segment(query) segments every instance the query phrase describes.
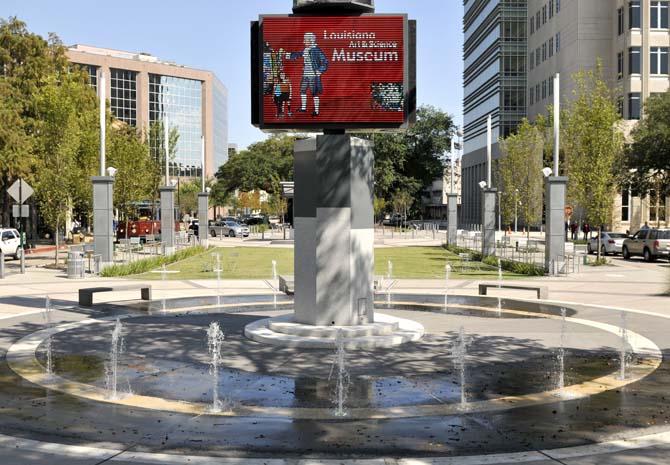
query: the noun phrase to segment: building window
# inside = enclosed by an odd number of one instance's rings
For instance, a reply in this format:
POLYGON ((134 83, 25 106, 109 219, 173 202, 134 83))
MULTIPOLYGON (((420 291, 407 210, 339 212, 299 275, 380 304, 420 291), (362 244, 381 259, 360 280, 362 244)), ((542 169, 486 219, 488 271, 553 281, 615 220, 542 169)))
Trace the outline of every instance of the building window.
POLYGON ((659 222, 665 222, 666 218, 666 207, 665 196, 661 194, 656 190, 650 190, 649 197, 649 221, 652 222, 656 221, 659 222))
POLYGON ((540 84, 538 84, 535 86, 536 102, 538 102, 541 100, 540 93, 540 84))
POLYGON ((641 47, 629 47, 629 74, 641 74, 641 47))
POLYGON ((617 10, 618 26, 618 35, 622 35, 624 31, 624 11, 623 7, 617 10))
POLYGON ((525 76, 525 61, 524 57, 516 55, 507 55, 503 57, 503 72, 505 76, 510 76, 514 77, 519 76, 525 76))
POLYGON ((651 13, 650 18, 651 22, 650 27, 653 29, 668 29, 669 24, 668 7, 668 1, 651 1, 651 13))
POLYGON ((536 30, 539 30, 541 26, 540 20, 542 18, 540 17, 541 13, 539 10, 536 14, 536 30))
POLYGON ((641 7, 640 0, 630 0, 629 7, 629 29, 637 28, 641 28, 641 7))
POLYGON ((620 80, 623 78, 624 68, 624 56, 623 52, 618 52, 617 57, 617 79, 620 80))
POLYGON ((626 222, 630 221, 630 190, 624 189, 621 193, 622 202, 621 213, 621 221, 626 222))
POLYGON ((624 101, 623 96, 618 95, 616 101, 618 114, 622 119, 624 116, 624 101))
POLYGON ((554 52, 554 39, 553 37, 549 39, 548 48, 548 55, 550 59, 553 56, 554 52))
POLYGON ((543 100, 546 99, 547 95, 547 81, 545 80, 543 81, 542 82, 542 98, 543 100))
POLYGON ((535 52, 536 64, 536 66, 539 66, 541 62, 541 51, 540 47, 538 47, 535 52))
POLYGON ((547 7, 546 5, 542 7, 542 23, 543 25, 546 24, 547 20, 547 7))
POLYGON ((561 0, 556 0, 556 13, 559 13, 561 8, 561 0))
POLYGON ((534 69, 535 64, 534 55, 534 51, 531 51, 530 54, 530 58, 529 62, 530 64, 530 68, 531 70, 534 69))
POLYGON ((557 55, 560 51, 561 45, 561 34, 562 33, 558 32, 555 37, 556 51, 557 55))
POLYGON ((550 0, 549 3, 548 12, 550 20, 553 16, 554 10, 554 0, 550 0))
POLYGON ((640 101, 640 93, 639 92, 635 93, 628 93, 628 115, 630 120, 640 120, 640 112, 641 108, 640 101))
POLYGON ((542 60, 543 62, 546 61, 547 57, 547 44, 545 41, 542 46, 542 60))
POLYGON ((115 117, 133 126, 137 125, 137 104, 136 81, 137 73, 133 71, 118 69, 110 69, 111 78, 110 83, 111 94, 110 97, 110 108, 115 117))
POLYGON ((668 47, 650 47, 650 73, 653 75, 668 75, 668 47))
POLYGON ((532 35, 534 33, 535 29, 535 25, 534 18, 531 17, 530 22, 529 20, 530 26, 530 34, 532 35))
POLYGON ((534 89, 532 85, 529 90, 529 101, 530 105, 533 105, 534 103, 534 98, 535 94, 534 93, 534 89))
POLYGON ((149 74, 149 106, 150 144, 151 152, 155 159, 160 160, 164 158, 163 147, 163 123, 167 117, 169 127, 171 131, 176 129, 179 135, 177 143, 175 160, 171 162, 170 171, 171 175, 182 177, 201 177, 201 138, 203 134, 202 109, 202 81, 156 74, 149 74))
POLYGON ((547 79, 548 95, 550 97, 552 97, 554 92, 553 79, 551 77, 547 79))

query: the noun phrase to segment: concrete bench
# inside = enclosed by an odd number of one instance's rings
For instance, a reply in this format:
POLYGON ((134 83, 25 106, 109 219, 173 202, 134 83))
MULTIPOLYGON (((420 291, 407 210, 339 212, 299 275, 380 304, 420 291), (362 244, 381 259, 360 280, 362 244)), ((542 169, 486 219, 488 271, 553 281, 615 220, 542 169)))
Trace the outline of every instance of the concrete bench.
POLYGON ((279 281, 279 291, 284 293, 288 295, 293 295, 295 291, 294 290, 294 276, 282 276, 280 275, 278 279, 279 281))
POLYGON ((151 286, 144 284, 138 284, 136 285, 125 285, 104 287, 88 288, 79 290, 79 305, 85 307, 93 307, 93 293, 111 292, 141 289, 141 299, 151 301, 151 286))
POLYGON ((549 295, 548 287, 544 286, 540 286, 516 284, 509 284, 487 283, 479 283, 479 295, 486 296, 489 288, 511 289, 535 291, 537 294, 537 298, 543 300, 548 299, 549 295))

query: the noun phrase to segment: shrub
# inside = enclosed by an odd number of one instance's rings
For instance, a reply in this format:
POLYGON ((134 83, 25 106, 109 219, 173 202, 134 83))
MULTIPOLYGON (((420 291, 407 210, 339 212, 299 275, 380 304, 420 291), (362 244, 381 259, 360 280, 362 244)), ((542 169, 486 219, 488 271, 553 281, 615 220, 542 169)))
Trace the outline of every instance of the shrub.
MULTIPOLYGON (((504 259, 500 259, 500 263, 503 270, 517 274, 532 276, 545 276, 544 268, 532 263, 525 263, 504 259)), ((469 249, 448 244, 444 246, 448 251, 456 254, 467 253, 476 261, 480 261, 485 264, 497 268, 498 266, 498 257, 492 256, 482 257, 481 252, 473 251, 469 249)))
POLYGON ((103 277, 121 277, 142 274, 165 265, 168 265, 204 253, 208 250, 202 246, 195 246, 184 249, 178 251, 173 254, 166 256, 157 256, 139 260, 131 263, 120 265, 114 265, 104 268, 100 274, 103 277))

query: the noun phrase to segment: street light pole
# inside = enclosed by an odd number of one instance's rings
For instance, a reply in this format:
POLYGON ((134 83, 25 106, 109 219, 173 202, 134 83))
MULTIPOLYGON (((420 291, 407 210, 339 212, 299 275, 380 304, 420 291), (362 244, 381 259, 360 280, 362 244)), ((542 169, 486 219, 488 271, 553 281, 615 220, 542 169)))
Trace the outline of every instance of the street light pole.
POLYGON ((519 193, 518 189, 515 189, 515 223, 514 228, 516 234, 518 231, 518 191, 519 193))
POLYGON ((501 205, 502 191, 499 191, 498 194, 498 219, 499 231, 502 232, 502 224, 501 205))

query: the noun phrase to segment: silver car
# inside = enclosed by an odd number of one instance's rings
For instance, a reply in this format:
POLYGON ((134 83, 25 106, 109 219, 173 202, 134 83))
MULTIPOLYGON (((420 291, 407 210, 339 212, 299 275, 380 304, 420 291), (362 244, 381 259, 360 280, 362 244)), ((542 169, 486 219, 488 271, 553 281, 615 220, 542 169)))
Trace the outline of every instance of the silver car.
MULTIPOLYGON (((600 237, 601 245, 601 255, 616 254, 621 254, 624 241, 629 236, 623 233, 607 232, 602 232, 600 237)), ((598 248, 598 236, 594 235, 589 240, 587 244, 587 250, 589 254, 593 254, 597 252, 598 248)))
POLYGON ((646 262, 650 262, 655 260, 660 257, 665 258, 670 258, 670 229, 642 229, 632 237, 624 241, 623 250, 623 257, 627 260, 634 256, 642 256, 646 262))
POLYGON ((234 221, 221 221, 223 222, 218 222, 213 225, 210 225, 210 235, 213 237, 221 236, 236 237, 248 237, 250 233, 250 230, 248 226, 242 225, 234 221))

